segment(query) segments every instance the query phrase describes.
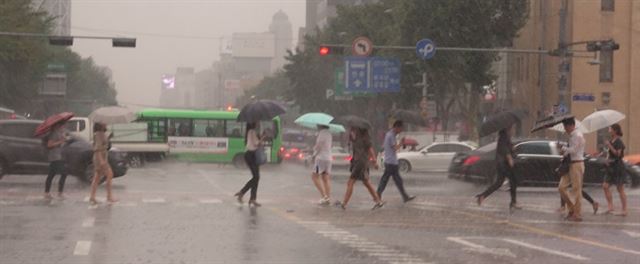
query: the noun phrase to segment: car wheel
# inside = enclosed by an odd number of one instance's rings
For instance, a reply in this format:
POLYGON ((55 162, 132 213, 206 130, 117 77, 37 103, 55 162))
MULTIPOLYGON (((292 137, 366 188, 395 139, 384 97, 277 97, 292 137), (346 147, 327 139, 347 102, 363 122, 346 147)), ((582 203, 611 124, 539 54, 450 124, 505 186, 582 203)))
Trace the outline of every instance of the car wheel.
POLYGON ((399 160, 398 164, 399 166, 399 171, 402 173, 407 173, 411 171, 411 164, 406 160, 399 160))
POLYGON ((237 154, 233 159, 233 165, 237 168, 246 168, 246 163, 244 159, 244 155, 242 154, 237 154))
MULTIPOLYGON (((85 169, 85 171, 83 179, 82 179, 84 183, 91 184, 93 181, 93 179, 95 175, 94 166, 93 164, 89 164, 85 169)), ((101 177, 99 184, 101 184, 105 182, 106 181, 106 177, 101 177)))
POLYGON ((139 168, 143 166, 144 164, 144 158, 143 154, 130 154, 132 155, 128 155, 128 163, 130 167, 135 168, 139 168))

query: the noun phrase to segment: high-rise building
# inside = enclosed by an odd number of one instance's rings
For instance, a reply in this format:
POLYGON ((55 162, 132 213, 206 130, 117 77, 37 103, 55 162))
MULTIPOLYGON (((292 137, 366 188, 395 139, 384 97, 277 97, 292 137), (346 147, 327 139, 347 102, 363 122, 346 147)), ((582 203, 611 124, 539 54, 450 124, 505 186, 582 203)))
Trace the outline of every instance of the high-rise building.
MULTIPOLYGON (((558 109, 566 108, 580 120, 597 109, 612 109, 624 113, 627 118, 621 123, 628 152, 633 153, 640 151, 640 138, 633 136, 640 133, 640 108, 631 107, 634 102, 640 101, 640 49, 640 1, 628 0, 566 1, 567 19, 563 24, 560 16, 564 0, 530 0, 529 20, 514 41, 514 48, 552 50, 557 49, 561 33, 561 28, 565 28, 564 34, 567 43, 573 43, 594 40, 613 40, 621 46, 617 51, 605 46, 594 56, 590 53, 578 52, 586 49, 585 44, 570 45, 570 49, 575 51, 569 59, 566 91, 564 95, 566 104, 558 107, 561 92, 559 88, 561 81, 559 70, 562 60, 556 56, 529 54, 509 54, 509 98, 511 104, 526 107, 534 118, 543 117, 558 109)), ((605 130, 586 135, 588 152, 597 152, 608 135, 605 130)))
POLYGON ((42 11, 46 11, 53 20, 54 25, 54 29, 52 33, 56 35, 70 35, 71 31, 71 0, 32 0, 32 5, 35 10, 42 11))
POLYGON ((292 47, 293 39, 293 35, 292 26, 287 15, 281 10, 273 15, 272 21, 269 27, 269 32, 275 35, 275 51, 274 58, 272 62, 272 71, 275 71, 281 68, 285 63, 285 57, 287 53, 292 47))

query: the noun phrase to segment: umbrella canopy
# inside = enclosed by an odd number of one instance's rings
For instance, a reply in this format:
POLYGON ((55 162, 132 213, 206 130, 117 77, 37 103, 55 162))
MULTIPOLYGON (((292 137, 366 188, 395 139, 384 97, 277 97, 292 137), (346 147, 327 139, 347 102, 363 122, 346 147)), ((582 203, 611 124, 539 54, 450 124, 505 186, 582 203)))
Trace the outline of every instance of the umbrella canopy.
MULTIPOLYGON (((548 129, 559 132, 564 133, 566 132, 564 128, 563 124, 560 123, 548 129)), ((578 120, 577 119, 575 120, 576 124, 576 129, 581 132, 584 133, 589 133, 582 127, 582 123, 578 120)))
POLYGON ((368 120, 365 119, 354 115, 346 115, 333 120, 332 122, 335 123, 350 127, 369 129, 372 127, 368 120))
POLYGON ((109 106, 107 107, 102 107, 95 110, 89 115, 89 119, 95 122, 100 122, 108 125, 115 124, 129 123, 137 119, 136 113, 127 108, 118 106, 109 106))
POLYGON ((41 124, 37 127, 34 133, 34 136, 41 136, 50 132, 53 126, 54 126, 59 123, 65 122, 72 118, 74 114, 70 112, 64 112, 49 117, 41 124))
POLYGON ((307 113, 297 118, 294 122, 294 123, 304 127, 315 129, 318 125, 322 125, 329 126, 330 122, 335 118, 330 115, 323 113, 307 113))
POLYGON ((250 103, 244 106, 241 110, 237 118, 237 121, 249 122, 268 121, 279 115, 284 114, 286 111, 285 107, 281 105, 277 102, 272 100, 259 100, 250 103))
POLYGON ((412 111, 401 109, 397 109, 392 112, 390 116, 391 117, 397 120, 401 120, 404 122, 409 123, 420 126, 427 126, 426 120, 419 113, 412 111))
POLYGON ((582 124, 583 128, 588 132, 594 132, 604 128, 606 128, 621 121, 625 119, 625 115, 617 111, 613 110, 600 110, 602 111, 597 111, 589 115, 583 119, 582 124))
POLYGON ((486 120, 482 124, 479 132, 479 136, 482 137, 492 134, 501 130, 509 127, 521 121, 527 115, 525 111, 521 110, 510 110, 508 111, 504 111, 491 116, 486 120))
POLYGON ((563 115, 558 115, 550 116, 548 117, 537 121, 531 131, 531 133, 544 129, 551 128, 557 125, 562 123, 565 120, 574 118, 574 116, 569 114, 565 114, 563 115))

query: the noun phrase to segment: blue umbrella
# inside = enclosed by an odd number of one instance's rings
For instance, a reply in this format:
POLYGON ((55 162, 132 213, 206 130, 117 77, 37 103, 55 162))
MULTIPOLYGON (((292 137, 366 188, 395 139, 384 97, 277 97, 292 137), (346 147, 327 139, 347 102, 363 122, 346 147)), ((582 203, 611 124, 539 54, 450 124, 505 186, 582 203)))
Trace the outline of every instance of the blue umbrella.
POLYGON ((307 113, 297 118, 294 122, 295 123, 301 126, 312 129, 316 129, 318 125, 328 126, 331 133, 341 133, 346 131, 343 126, 329 123, 335 118, 327 114, 323 113, 307 113))

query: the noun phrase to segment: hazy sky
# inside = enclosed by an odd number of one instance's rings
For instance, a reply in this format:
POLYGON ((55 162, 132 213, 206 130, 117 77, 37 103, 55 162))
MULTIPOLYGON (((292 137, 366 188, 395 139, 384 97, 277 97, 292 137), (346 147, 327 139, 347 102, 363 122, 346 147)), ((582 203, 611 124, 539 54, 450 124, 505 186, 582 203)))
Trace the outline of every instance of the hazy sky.
POLYGON ((93 57, 97 64, 111 67, 118 94, 118 101, 123 104, 158 105, 160 91, 160 76, 164 73, 174 73, 177 67, 194 67, 197 71, 207 68, 217 59, 220 46, 220 37, 225 37, 228 41, 232 32, 267 32, 273 14, 281 9, 288 15, 293 27, 293 34, 296 39, 299 27, 304 26, 305 12, 305 0, 72 0, 72 35, 99 35, 137 37, 137 45, 136 49, 124 48, 113 48, 110 41, 74 39, 73 50, 85 57, 93 57))

